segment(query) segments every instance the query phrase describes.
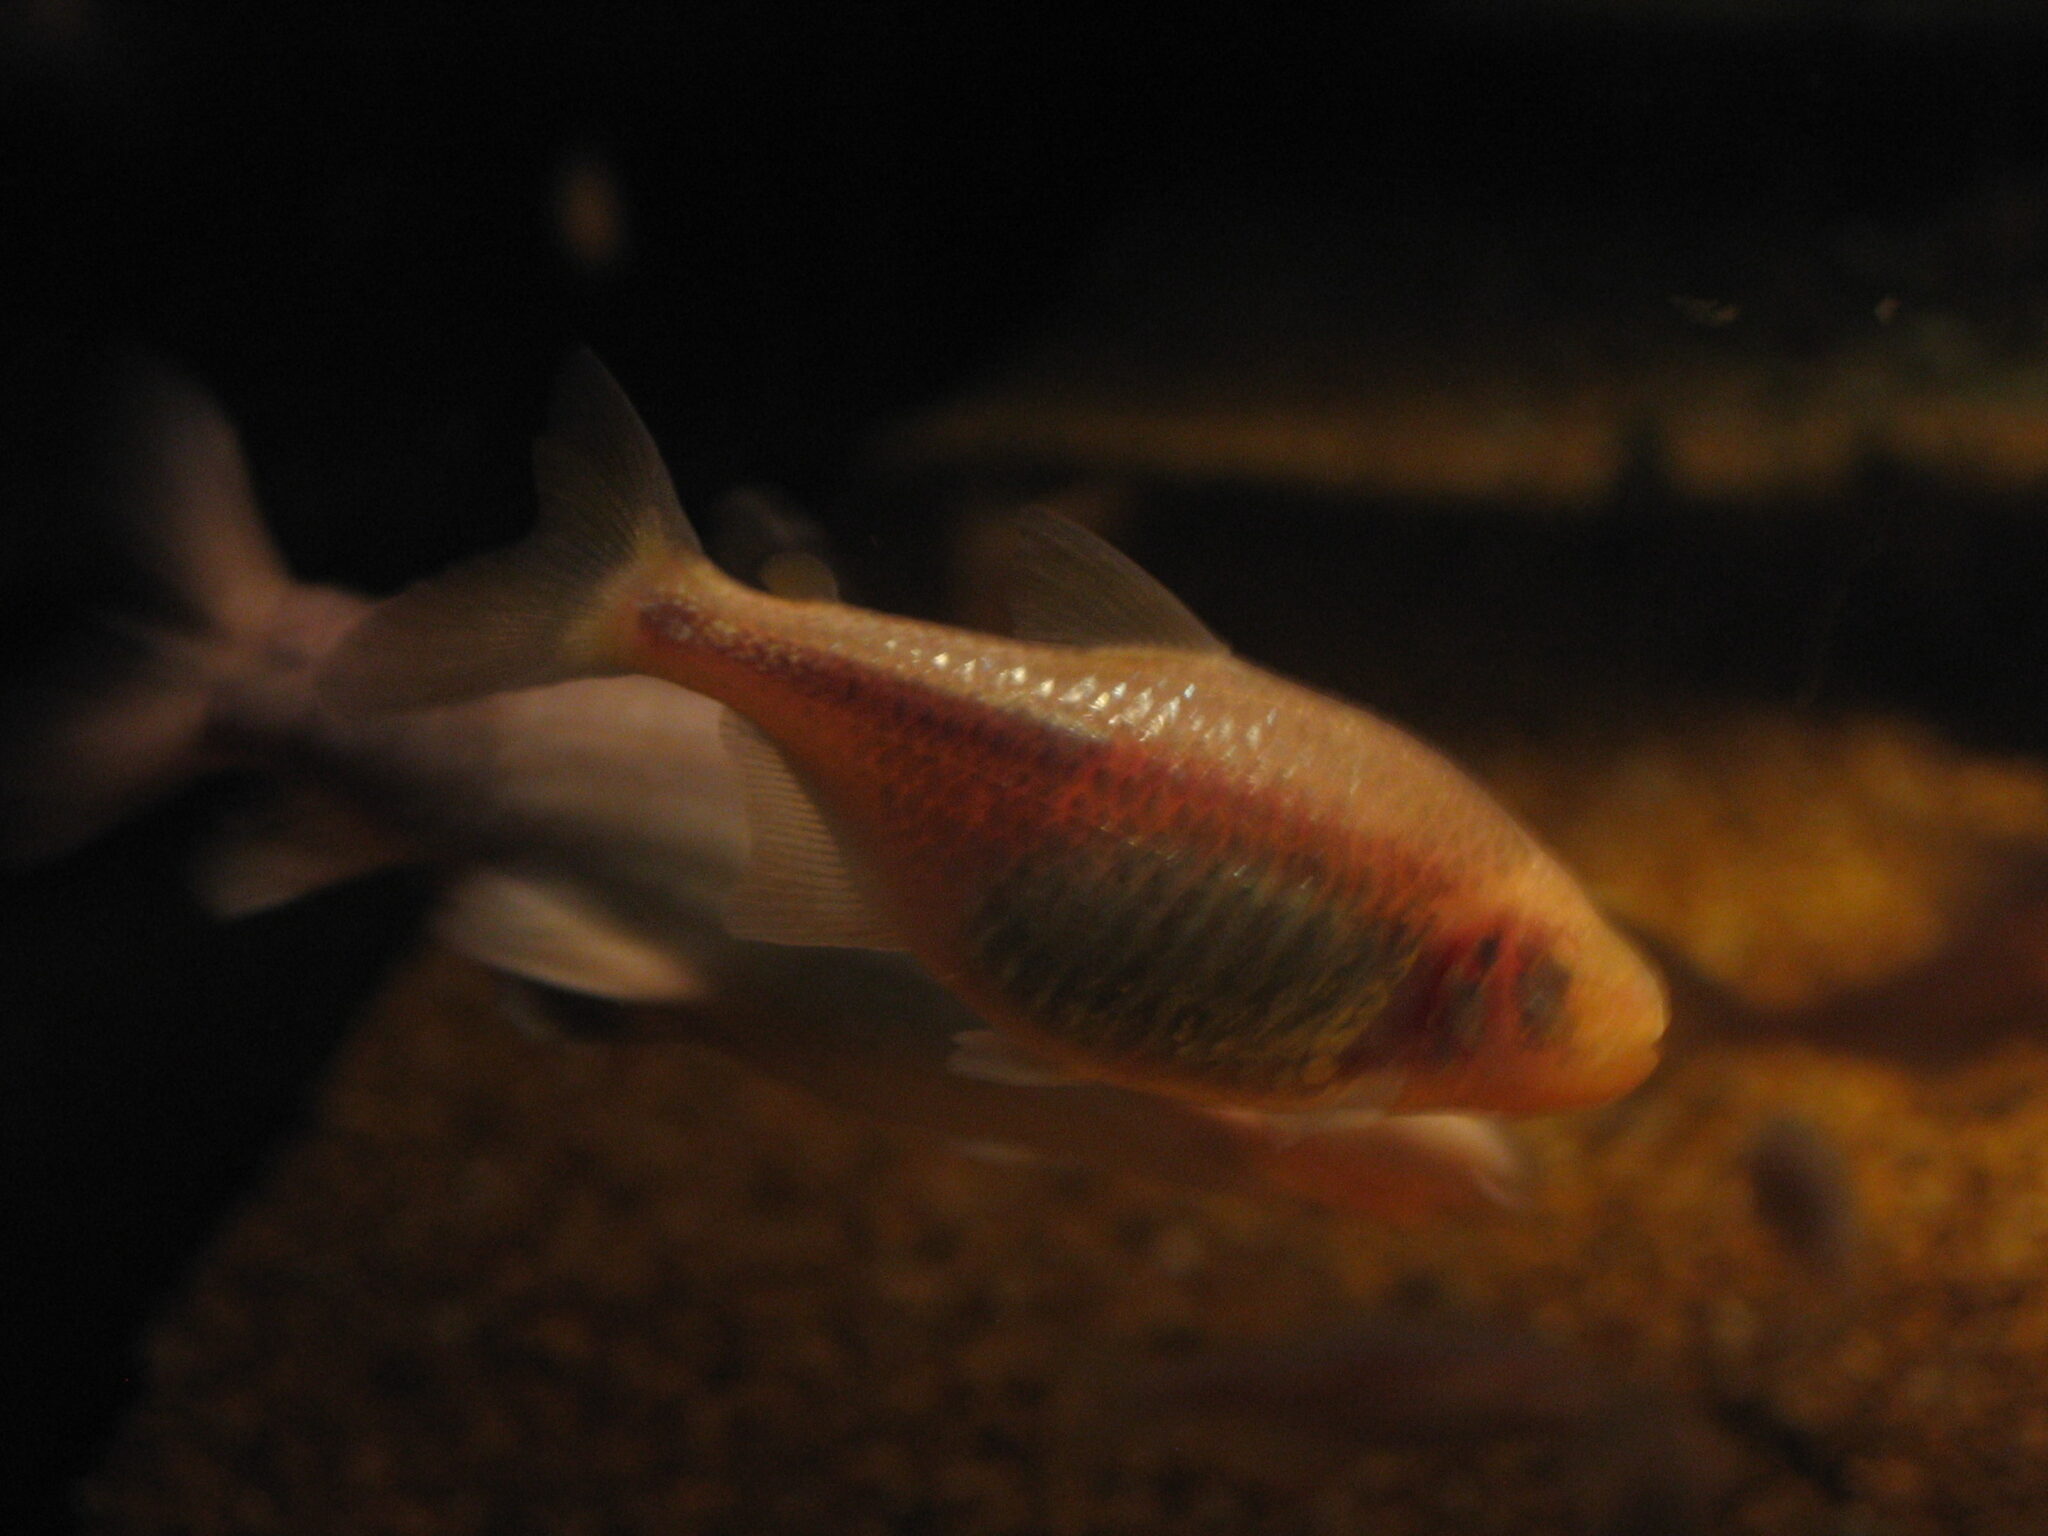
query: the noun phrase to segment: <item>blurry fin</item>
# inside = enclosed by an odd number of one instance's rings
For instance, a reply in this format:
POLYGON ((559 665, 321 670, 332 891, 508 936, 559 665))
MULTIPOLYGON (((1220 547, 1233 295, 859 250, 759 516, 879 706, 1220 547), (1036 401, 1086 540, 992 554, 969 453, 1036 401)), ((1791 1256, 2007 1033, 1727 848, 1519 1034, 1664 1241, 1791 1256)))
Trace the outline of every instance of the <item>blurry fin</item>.
MULTIPOLYGON (((1331 1133, 1341 1134, 1378 1124, 1388 1118, 1385 1109, 1375 1102, 1365 1104, 1303 1110, 1262 1110, 1245 1112, 1262 1115, 1281 1136, 1294 1138, 1331 1133)), ((1394 1093, 1388 1092, 1385 1100, 1390 1103, 1394 1093)))
POLYGON ((178 626, 118 618, 102 622, 120 653, 86 658, 83 646, 68 659, 75 676, 10 704, 10 718, 0 730, 0 853, 24 865, 52 858, 101 834, 151 800, 169 793, 205 767, 200 744, 216 679, 233 646, 258 637, 290 587, 290 578, 260 519, 236 433, 218 403, 199 385, 158 364, 137 369, 116 402, 105 451, 113 513, 128 553, 180 613, 178 626))
POLYGON ((735 937, 783 944, 888 950, 907 948, 892 927, 858 888, 851 867, 824 814, 780 749, 742 717, 727 709, 721 720, 722 736, 741 774, 750 836, 749 866, 729 901, 725 925, 735 937))
POLYGON ((216 400, 195 382, 161 366, 148 365, 130 383, 122 409, 123 425, 113 455, 116 467, 115 495, 137 560, 207 633, 241 635, 259 631, 270 619, 291 581, 261 519, 237 433, 216 400))
POLYGON ((198 742, 209 710, 206 688, 146 661, 140 670, 87 692, 82 698, 21 710, 29 719, 8 719, 0 752, 0 852, 11 865, 28 866, 52 859, 100 836, 147 803, 169 793, 202 768, 198 742))
POLYGON ((1429 1174, 1457 1188, 1466 1188, 1486 1204, 1515 1210, 1527 1205, 1531 1163, 1502 1123, 1480 1114, 1388 1114, 1373 1135, 1383 1157, 1413 1159, 1418 1175, 1429 1174))
POLYGON ((1057 1068, 1030 1054, 993 1029, 964 1030, 954 1037, 954 1047, 947 1068, 956 1075, 1009 1087, 1034 1088, 1082 1086, 1086 1080, 1061 1073, 1057 1068))
POLYGON ((1453 1113, 1424 1113, 1389 1116, 1382 1121, 1378 1135, 1381 1145, 1391 1151, 1397 1147, 1451 1176, 1461 1176, 1475 1193, 1494 1205, 1517 1209, 1526 1204, 1530 1170, 1526 1156, 1501 1123, 1488 1117, 1453 1113))
POLYGON ((1459 1114, 1400 1114, 1358 1119, 1347 1125, 1333 1119, 1319 1128, 1289 1126, 1252 1112, 1216 1110, 1209 1112, 1242 1137, 1249 1160, 1266 1183, 1322 1204, 1400 1222, 1424 1220, 1463 1210, 1518 1207, 1526 1203, 1528 1163, 1504 1129, 1491 1119, 1459 1114))
POLYGON ((518 976, 500 974, 495 977, 498 1006, 517 1031, 529 1039, 550 1043, 615 1037, 624 1016, 622 1006, 612 1000, 548 985, 518 976))
POLYGON ((836 602, 841 599, 836 574, 821 557, 802 550, 787 550, 773 554, 762 563, 758 576, 761 586, 775 596, 797 601, 836 602))
POLYGON ((1353 1081, 1340 1101, 1317 1107, 1297 1110, 1257 1110, 1280 1136, 1296 1138, 1327 1133, 1346 1133, 1377 1124, 1389 1118, 1387 1111, 1406 1084, 1405 1074, 1393 1071, 1366 1075, 1353 1081))
POLYGON ((1007 596, 1013 633, 1020 639, 1084 646, 1143 646, 1221 653, 1228 650, 1172 593, 1106 540, 1072 520, 1042 511, 1022 513, 1011 524, 1007 596))
POLYGON ((688 960, 624 929, 614 920, 559 888, 495 870, 470 874, 449 890, 435 921, 436 935, 451 947, 497 969, 567 991, 625 1002, 663 1003, 687 1001, 704 993, 705 980, 688 960))
POLYGON ((282 796, 258 813, 227 827, 197 862, 192 885, 203 905, 216 917, 232 920, 288 903, 324 887, 350 880, 401 861, 406 853, 399 843, 340 801, 311 789, 300 789, 282 796))
POLYGON ((622 593, 641 573, 664 566, 711 572, 650 434, 615 380, 588 351, 578 351, 562 371, 547 431, 533 448, 540 523, 522 543, 471 561, 381 604, 343 644, 325 671, 322 690, 337 707, 359 711, 415 708, 621 670, 606 632, 622 593))
POLYGON ((782 598, 814 601, 844 601, 829 555, 829 544, 820 524, 788 503, 778 492, 760 487, 739 487, 721 498, 712 517, 717 536, 711 550, 723 569, 782 598))

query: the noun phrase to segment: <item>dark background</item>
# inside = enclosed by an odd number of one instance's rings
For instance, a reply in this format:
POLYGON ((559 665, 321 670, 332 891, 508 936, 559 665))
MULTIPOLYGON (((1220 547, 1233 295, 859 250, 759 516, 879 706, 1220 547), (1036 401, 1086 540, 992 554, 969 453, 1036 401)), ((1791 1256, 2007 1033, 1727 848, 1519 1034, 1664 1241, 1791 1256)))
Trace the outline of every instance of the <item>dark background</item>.
MULTIPOLYGON (((238 418, 283 544, 303 574, 379 591, 517 531, 528 511, 525 448, 555 365, 572 343, 592 343, 636 394, 691 505, 766 480, 819 511, 865 587, 886 600, 930 602, 937 513, 861 494, 876 431, 982 374, 1063 308, 1107 223, 1148 202, 1231 205, 1249 191, 1350 232, 1446 213, 1511 233, 1525 221, 1807 228, 1860 217, 1905 227, 1987 177, 2037 185, 2048 159, 2043 35, 2014 25, 1864 24, 1816 9, 1785 25, 1733 15, 1529 8, 1484 28, 1393 5, 1351 32, 1291 32, 1256 13, 1135 20, 1033 7, 586 6, 523 14, 424 4, 387 17, 330 7, 53 3, 9 9, 0 60, 10 338, 1 370, 0 583, 10 670, 29 675, 103 576, 104 549, 79 533, 90 478, 90 406, 110 360, 140 349, 175 359, 213 386, 238 418), (566 259, 551 211, 561 163, 577 152, 609 160, 630 220, 623 259, 596 275, 566 259)), ((409 885, 386 879, 219 931, 183 895, 182 855, 208 804, 190 796, 57 867, 3 887, 5 1123, 24 1299, 9 1309, 27 1360, 29 1494, 49 1520, 135 1387, 147 1314, 302 1112, 327 1057, 414 919, 409 885)), ((1905 644, 1882 607, 1841 603, 1896 579, 1835 530, 1785 541, 1790 567, 1768 565, 1771 538, 1687 544, 1715 575, 1699 605, 1732 633, 1726 675, 1805 687, 1804 635, 1834 625, 1846 696, 1903 700, 2015 745, 2039 745, 2024 621, 1992 633, 1922 614, 1905 644), (1751 623, 1716 606, 1762 587, 1784 600, 1751 623)), ((2007 537, 1982 601, 2022 610, 2040 571, 2031 531, 2007 537)), ((1190 512, 1183 575, 1223 547, 1190 512)), ((1585 559, 1622 557, 1581 530, 1585 559)))

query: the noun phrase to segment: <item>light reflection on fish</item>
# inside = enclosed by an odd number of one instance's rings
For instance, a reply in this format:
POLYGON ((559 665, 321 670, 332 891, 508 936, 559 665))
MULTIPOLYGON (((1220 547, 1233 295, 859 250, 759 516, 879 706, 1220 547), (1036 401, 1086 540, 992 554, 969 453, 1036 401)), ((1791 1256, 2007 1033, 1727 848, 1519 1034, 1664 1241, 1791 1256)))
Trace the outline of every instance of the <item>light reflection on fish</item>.
POLYGON ((526 543, 396 598, 354 633, 327 676, 330 698, 357 708, 413 708, 576 676, 644 671, 730 704, 748 795, 754 854, 731 910, 735 932, 784 942, 908 948, 996 1028, 977 1070, 1084 1078, 1219 1105, 1303 1113, 1370 1107, 1535 1111, 1598 1102, 1631 1088, 1651 1069, 1666 1010, 1660 983, 1551 856, 1451 764, 1388 723, 1237 661, 1169 594, 1094 535, 1050 517, 1019 524, 1015 640, 755 592, 724 576, 704 557, 645 428, 608 374, 587 355, 571 365, 536 456, 543 523, 526 543))
MULTIPOLYGON (((720 912, 748 857, 741 792, 710 700, 647 678, 592 679, 392 717, 346 718, 324 706, 312 683, 322 660, 370 607, 362 598, 292 580, 262 528, 232 426, 196 387, 159 377, 138 402, 125 511, 154 577, 185 617, 179 623, 128 627, 142 654, 130 672, 11 740, 4 778, 8 849, 19 862, 53 856, 192 777, 221 769, 258 773, 274 791, 268 808, 230 828, 201 862, 200 893, 223 916, 255 911, 396 861, 427 861, 451 875, 437 927, 445 941, 515 976, 582 995, 610 1035, 699 1041, 853 1112, 986 1148, 1126 1171, 1194 1187, 1291 1194, 1345 1210, 1406 1219, 1514 1198, 1522 1165, 1496 1127, 1461 1115, 1402 1116, 1305 1128, 1255 1113, 1219 1112, 1109 1087, 1033 1087, 972 1080, 949 1070, 956 1038, 981 1022, 907 955, 733 941, 720 912)), ((783 548, 797 590, 828 591, 824 565, 783 548)))

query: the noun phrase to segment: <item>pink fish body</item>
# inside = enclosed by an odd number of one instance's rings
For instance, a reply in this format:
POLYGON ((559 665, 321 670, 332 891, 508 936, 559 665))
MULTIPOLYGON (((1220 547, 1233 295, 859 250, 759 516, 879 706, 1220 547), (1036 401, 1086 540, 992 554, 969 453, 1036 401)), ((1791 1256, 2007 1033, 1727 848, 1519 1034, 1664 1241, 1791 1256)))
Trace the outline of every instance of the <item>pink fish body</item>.
POLYGON ((646 432, 607 374, 589 361, 571 367, 551 433, 537 446, 544 523, 530 541, 393 600, 354 633, 327 674, 331 697, 352 706, 411 706, 590 673, 645 671, 722 700, 742 722, 729 733, 747 784, 753 852, 729 919, 742 936, 910 949, 996 1029, 1006 1054, 1051 1072, 1226 1106, 1319 1113, 1354 1106, 1532 1111, 1596 1102, 1632 1088, 1652 1067, 1666 1012, 1661 984, 1548 853, 1460 771, 1398 728, 1231 657, 1172 597, 1092 534, 1050 518, 1019 524, 1018 639, 758 594, 722 575, 702 555, 646 432))

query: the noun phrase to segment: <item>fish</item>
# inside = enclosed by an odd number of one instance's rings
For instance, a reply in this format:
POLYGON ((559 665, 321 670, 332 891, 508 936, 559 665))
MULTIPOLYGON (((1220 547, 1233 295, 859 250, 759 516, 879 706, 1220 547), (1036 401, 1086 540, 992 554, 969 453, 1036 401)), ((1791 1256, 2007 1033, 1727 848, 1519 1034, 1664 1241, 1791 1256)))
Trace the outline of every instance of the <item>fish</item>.
POLYGON ((1756 1129, 1743 1153, 1755 1215, 1786 1252, 1819 1277, 1840 1280, 1849 1271, 1859 1236, 1858 1204, 1851 1170, 1835 1142, 1809 1119, 1790 1113, 1771 1116, 1756 1129))
POLYGON ((746 939, 908 951, 989 1024, 960 1065, 994 1076, 1100 1082, 1216 1107, 1310 1116, 1361 1110, 1543 1112, 1603 1102, 1638 1085, 1654 1066, 1667 1010, 1660 979, 1548 851, 1463 772, 1399 727, 1235 657, 1178 600, 1109 543, 1056 516, 1024 517, 1015 524, 1008 636, 760 593, 716 569, 682 511, 658 448, 616 380, 585 352, 567 365, 535 461, 541 520, 527 540, 415 587, 382 605, 334 652, 321 686, 336 709, 392 713, 588 676, 652 675, 720 701, 745 784, 752 852, 725 921, 746 939))
MULTIPOLYGON (((749 858, 744 802, 713 700, 647 677, 581 680, 386 718, 357 718, 329 707, 315 684, 329 654, 373 608, 369 598, 294 578, 267 530, 232 420, 197 383, 158 367, 132 384, 109 460, 124 466, 113 500, 135 558, 172 617, 119 623, 125 665, 58 694, 0 734, 0 847, 17 867, 52 861, 192 780, 228 773, 255 778, 263 797, 214 834, 197 859, 196 895, 223 920, 260 912, 383 868, 424 865, 443 882, 433 925, 438 940, 503 976, 509 1013, 637 1049, 703 1046, 865 1120, 892 1123, 963 1147, 1263 1198, 1281 1195, 1380 1220, 1411 1221, 1518 1203, 1526 1170, 1500 1126, 1464 1115, 1398 1116, 1305 1127, 1254 1114, 1224 1114, 1117 1088, 995 1084, 951 1071, 957 1037, 984 1025, 907 954, 740 941, 724 928, 723 909, 749 858)), ((813 527, 777 503, 762 518, 743 500, 747 565, 780 589, 828 601, 837 591, 813 527)))

